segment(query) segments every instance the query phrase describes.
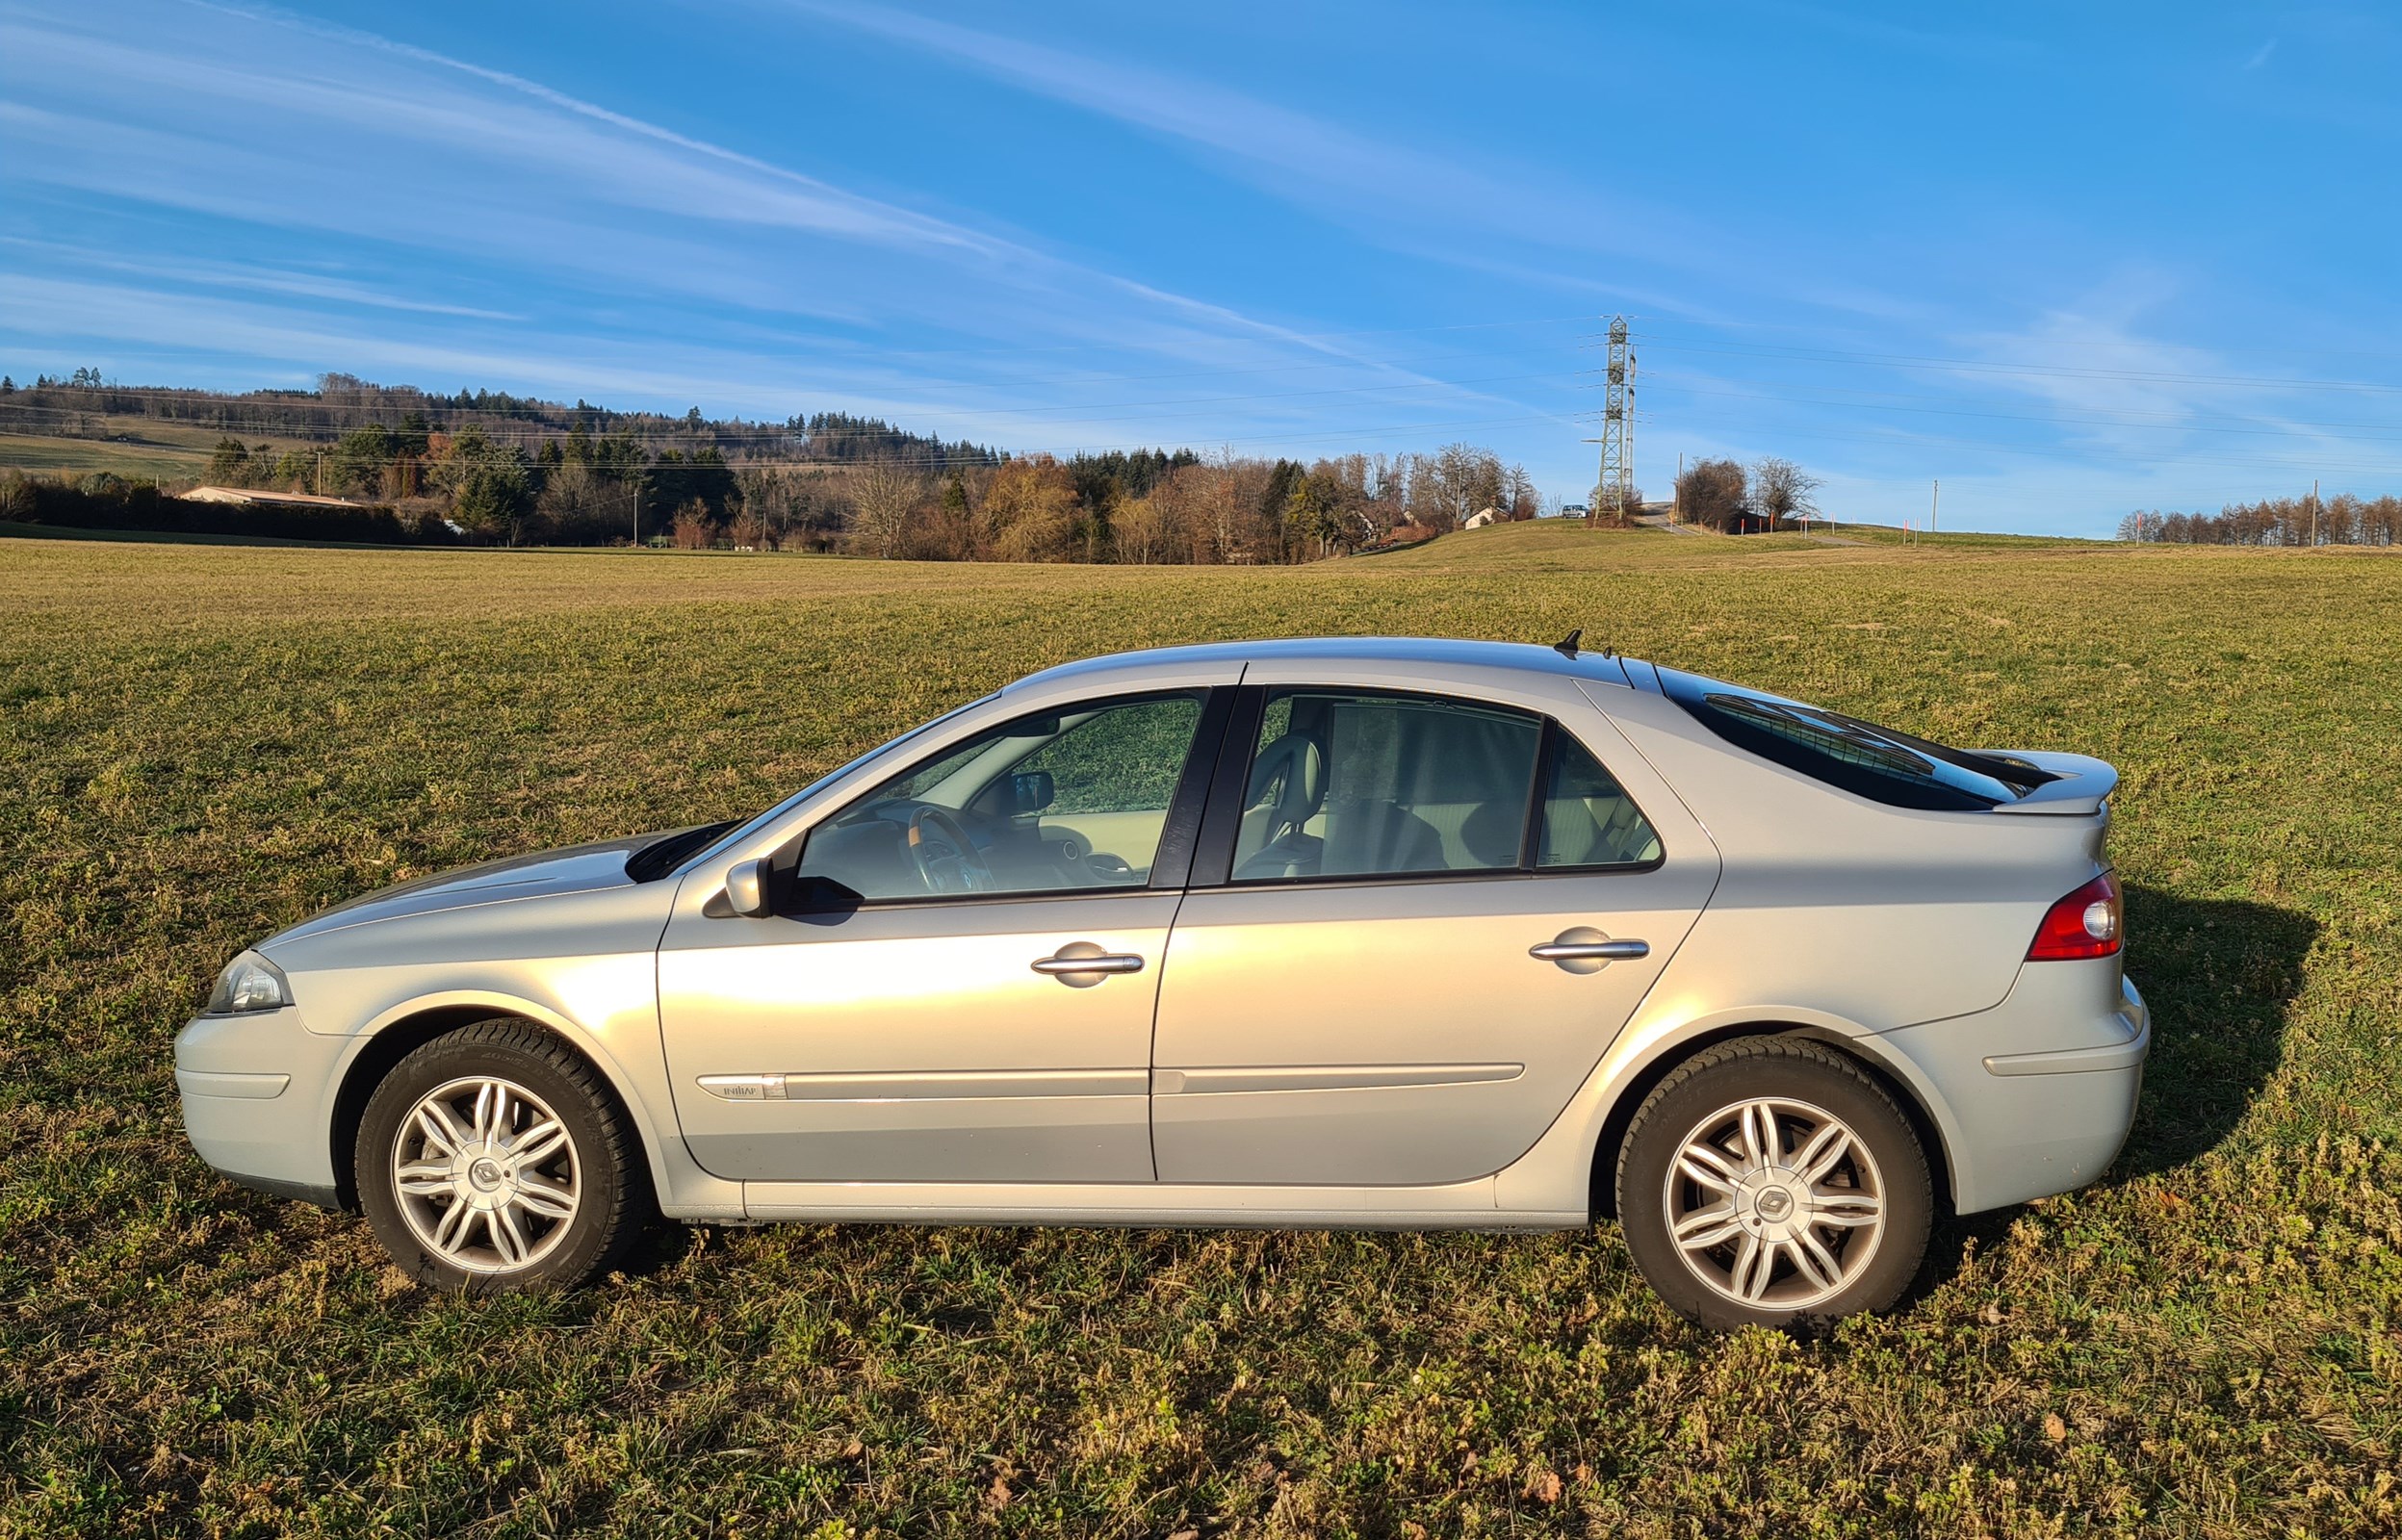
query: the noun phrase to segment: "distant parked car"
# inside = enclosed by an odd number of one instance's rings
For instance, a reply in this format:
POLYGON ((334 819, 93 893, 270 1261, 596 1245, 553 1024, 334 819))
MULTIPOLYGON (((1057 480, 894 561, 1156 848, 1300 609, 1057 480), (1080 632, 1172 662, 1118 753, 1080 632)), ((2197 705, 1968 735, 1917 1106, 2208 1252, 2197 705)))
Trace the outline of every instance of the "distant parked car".
POLYGON ((2073 754, 1960 752, 1774 696, 1577 648, 1360 638, 1210 646, 1105 657, 1042 672, 916 730, 749 820, 505 860, 392 888, 331 910, 236 957, 175 1049, 188 1131, 212 1166, 267 1192, 360 1209, 407 1273, 444 1289, 567 1287, 611 1268, 654 1210, 681 1219, 1521 1228, 1579 1226, 1614 1213, 1637 1265, 1676 1310, 1718 1327, 1886 1307, 1915 1275, 1936 1210, 1984 1211, 2092 1181, 2123 1142, 2150 1037, 2145 1006, 2121 974, 2121 899, 2104 852, 2113 770, 2073 754))

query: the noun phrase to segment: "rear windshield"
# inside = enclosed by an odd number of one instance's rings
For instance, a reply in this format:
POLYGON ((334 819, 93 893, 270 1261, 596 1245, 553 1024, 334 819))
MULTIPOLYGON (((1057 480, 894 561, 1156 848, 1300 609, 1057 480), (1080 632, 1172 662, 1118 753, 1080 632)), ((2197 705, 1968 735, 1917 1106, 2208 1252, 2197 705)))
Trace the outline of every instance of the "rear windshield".
POLYGON ((1983 810, 2013 800, 2055 777, 2023 761, 1958 750, 1824 709, 1664 667, 1658 670, 1665 693, 1719 737, 1749 752, 1824 783, 1890 806, 1935 810, 1983 810))

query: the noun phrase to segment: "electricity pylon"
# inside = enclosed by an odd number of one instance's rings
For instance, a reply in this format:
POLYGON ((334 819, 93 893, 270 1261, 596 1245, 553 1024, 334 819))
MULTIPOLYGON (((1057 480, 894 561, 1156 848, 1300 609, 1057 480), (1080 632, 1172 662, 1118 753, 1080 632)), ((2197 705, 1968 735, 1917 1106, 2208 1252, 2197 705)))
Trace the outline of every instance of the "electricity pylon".
POLYGON ((1608 333, 1608 357, 1598 480, 1588 507, 1588 524, 1605 514, 1630 518, 1637 512, 1633 462, 1633 440, 1636 366, 1627 319, 1621 315, 1611 319, 1608 333))

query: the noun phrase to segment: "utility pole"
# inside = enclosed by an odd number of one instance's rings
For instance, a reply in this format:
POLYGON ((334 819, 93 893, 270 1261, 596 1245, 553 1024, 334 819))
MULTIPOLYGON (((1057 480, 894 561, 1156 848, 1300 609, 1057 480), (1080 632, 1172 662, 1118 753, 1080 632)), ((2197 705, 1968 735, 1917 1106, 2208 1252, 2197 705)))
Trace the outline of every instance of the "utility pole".
POLYGON ((1681 525, 1681 489, 1682 479, 1685 473, 1685 452, 1680 450, 1679 457, 1677 478, 1672 485, 1671 515, 1671 526, 1681 525))
POLYGON ((633 549, 636 551, 640 550, 639 522, 640 483, 638 475, 632 480, 633 501, 633 549))
POLYGON ((1608 333, 1604 420, 1600 448, 1600 464, 1593 506, 1588 509, 1588 524, 1596 521, 1605 505, 1622 518, 1634 515, 1633 443, 1633 407, 1636 366, 1626 316, 1611 317, 1608 333))
POLYGON ((2314 477, 2311 499, 2311 512, 2312 516, 2310 545, 2314 550, 2318 543, 2319 514, 2319 480, 2314 477))
POLYGON ((1940 498, 1940 481, 1937 477, 1933 483, 1933 496, 1930 507, 1930 517, 1928 530, 1930 534, 1937 531, 1940 498))

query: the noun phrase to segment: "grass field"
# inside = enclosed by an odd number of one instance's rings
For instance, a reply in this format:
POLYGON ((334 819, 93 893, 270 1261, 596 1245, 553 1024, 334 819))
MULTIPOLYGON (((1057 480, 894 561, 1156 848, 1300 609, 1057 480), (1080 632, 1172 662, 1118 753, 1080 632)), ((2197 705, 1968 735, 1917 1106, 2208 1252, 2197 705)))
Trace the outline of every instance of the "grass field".
POLYGON ((1702 540, 1518 526, 1304 570, 1039 569, 625 553, 395 552, 0 540, 0 1534, 828 1534, 2365 1535, 2402 1532, 2402 558, 2368 553, 1702 540), (892 732, 1040 664, 1141 644, 1262 634, 1404 631, 1550 641, 1575 625, 1628 651, 1785 691, 1955 741, 2083 750, 2125 771, 2113 852, 2131 891, 2130 965, 2155 1007, 2157 1037, 2136 1133, 2113 1173, 2085 1193, 1941 1225, 1928 1273, 1902 1309, 1815 1341, 1690 1330, 1641 1287, 1613 1228, 1534 1237, 804 1228, 664 1233, 639 1275, 569 1297, 465 1302, 411 1291, 356 1221, 236 1190, 199 1165, 180 1140, 168 1045, 226 956, 343 896, 462 860, 748 811, 892 732))
POLYGON ((0 436, 0 465, 43 475, 63 473, 78 475, 106 471, 129 479, 171 480, 199 478, 208 464, 207 452, 158 444, 9 434, 0 436))
MULTIPOLYGON (((0 433, 0 465, 39 474, 109 472, 130 479, 198 479, 204 476, 214 446, 226 435, 225 430, 193 424, 169 422, 134 415, 112 415, 99 419, 105 437, 0 433)), ((303 441, 255 435, 246 431, 236 434, 253 446, 270 445, 273 452, 299 446, 303 441)))

